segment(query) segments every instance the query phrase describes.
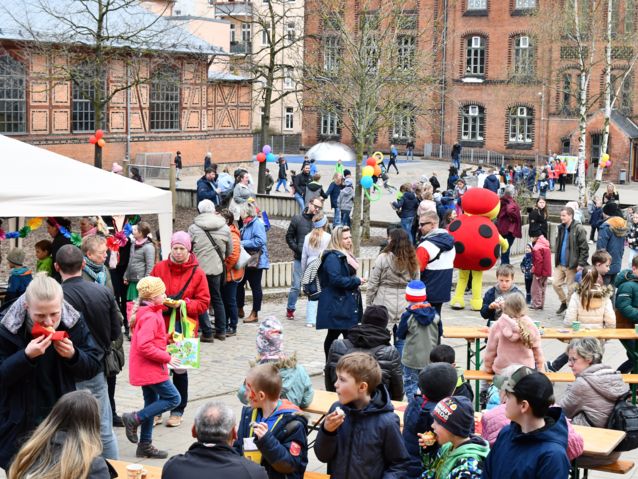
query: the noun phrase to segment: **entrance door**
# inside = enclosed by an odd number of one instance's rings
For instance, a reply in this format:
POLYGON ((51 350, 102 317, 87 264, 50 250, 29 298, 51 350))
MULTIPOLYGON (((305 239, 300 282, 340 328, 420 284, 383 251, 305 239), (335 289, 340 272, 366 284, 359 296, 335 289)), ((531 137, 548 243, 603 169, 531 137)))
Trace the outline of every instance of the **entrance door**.
POLYGON ((597 168, 601 155, 602 138, 602 134, 591 134, 591 165, 595 168, 597 168))
POLYGON ((638 182, 638 143, 636 140, 632 140, 631 145, 631 156, 630 160, 632 165, 632 181, 638 182))

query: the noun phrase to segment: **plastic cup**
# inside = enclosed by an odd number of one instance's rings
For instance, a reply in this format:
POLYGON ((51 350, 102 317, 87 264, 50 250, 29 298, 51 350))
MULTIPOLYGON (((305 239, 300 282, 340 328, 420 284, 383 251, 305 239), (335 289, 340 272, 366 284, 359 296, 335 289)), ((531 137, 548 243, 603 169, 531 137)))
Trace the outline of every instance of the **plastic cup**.
POLYGON ((539 329, 540 331, 541 327, 541 322, 539 321, 534 321, 534 323, 538 330, 539 329))
POLYGON ((573 321, 572 324, 572 329, 574 332, 578 332, 580 329, 581 323, 578 321, 573 321))

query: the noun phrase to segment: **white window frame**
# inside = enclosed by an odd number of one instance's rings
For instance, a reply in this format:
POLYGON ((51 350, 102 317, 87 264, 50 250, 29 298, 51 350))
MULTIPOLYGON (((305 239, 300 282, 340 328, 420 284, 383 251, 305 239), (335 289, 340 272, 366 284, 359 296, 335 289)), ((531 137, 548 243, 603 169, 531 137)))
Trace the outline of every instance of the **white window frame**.
POLYGON ((285 89, 292 89, 294 86, 293 75, 294 77, 294 71, 293 67, 284 67, 284 74, 283 85, 285 89))
POLYGON ((518 106, 516 107, 512 107, 509 112, 509 123, 508 142, 512 144, 533 144, 533 126, 534 122, 533 113, 529 108, 522 106, 518 106))
POLYGON ((294 107, 286 107, 285 110, 284 125, 284 129, 289 130, 295 129, 294 128, 294 107))
POLYGON ((416 121, 414 113, 411 106, 406 106, 403 112, 398 112, 395 116, 393 124, 392 135, 393 140, 407 140, 415 137, 416 127, 416 121))
POLYGON ((321 121, 320 132, 322 136, 339 136, 339 118, 336 112, 325 112, 325 111, 321 113, 320 123, 321 121))
POLYGON ((230 27, 230 41, 231 43, 235 43, 237 41, 236 38, 236 25, 231 23, 229 29, 230 27))
POLYGON ((287 44, 290 45, 294 43, 296 38, 296 26, 294 22, 288 22, 286 25, 285 39, 287 44))
POLYGON ((461 139, 465 141, 470 141, 483 142, 485 135, 485 110, 478 105, 466 105, 462 110, 461 135, 461 139))
POLYGON ((339 63, 339 38, 334 36, 324 37, 323 46, 323 51, 324 71, 333 72, 337 71, 339 63))
POLYGON ((515 10, 528 10, 536 8, 537 4, 537 0, 515 0, 515 10))
POLYGON ((477 36, 466 37, 465 46, 465 76, 484 76, 486 69, 486 42, 485 37, 477 36))
POLYGON ((414 65, 414 61, 416 52, 416 37, 409 35, 405 35, 398 38, 398 68, 403 69, 412 69, 414 65))
POLYGON ((467 0, 467 10, 470 11, 482 11, 487 10, 487 0, 467 0))
POLYGON ((252 39, 252 26, 250 23, 244 22, 243 24, 242 22, 241 35, 241 39, 242 43, 251 43, 252 39))
POLYGON ((534 57, 534 46, 531 37, 524 35, 514 37, 514 74, 518 76, 529 77, 533 76, 535 72, 534 57))
POLYGON ((269 39, 269 29, 267 28, 262 28, 262 37, 261 42, 262 40, 262 45, 267 46, 271 45, 270 44, 269 39))

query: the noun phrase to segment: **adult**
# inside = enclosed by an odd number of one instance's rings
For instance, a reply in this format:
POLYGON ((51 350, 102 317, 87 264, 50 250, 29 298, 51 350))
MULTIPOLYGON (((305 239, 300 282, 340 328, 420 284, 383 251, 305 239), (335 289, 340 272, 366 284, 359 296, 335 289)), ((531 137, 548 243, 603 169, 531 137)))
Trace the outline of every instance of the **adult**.
POLYGON ((197 182, 197 202, 198 204, 203 200, 207 199, 211 201, 216 205, 219 205, 221 201, 221 190, 218 184, 216 171, 211 168, 205 169, 205 173, 197 182))
POLYGON ((456 252, 454 246, 454 239, 447 230, 439 228, 439 218, 436 212, 428 211, 419 218, 419 226, 422 240, 416 250, 416 255, 420 266, 421 280, 427 285, 428 301, 441 315, 442 304, 450 301, 451 297, 453 269, 456 252))
POLYGON ((235 336, 237 331, 238 319, 237 294, 237 289, 243 277, 245 272, 244 268, 235 268, 241 253, 241 237, 240 232, 234 224, 234 216, 228 209, 220 211, 220 215, 224 218, 229 229, 233 247, 232 251, 225 260, 226 272, 226 280, 222 287, 222 296, 227 324, 226 331, 226 336, 235 336))
MULTIPOLYGON (((170 299, 183 300, 186 304, 186 311, 189 318, 194 319, 197 323, 201 314, 207 311, 210 301, 210 296, 206 276, 192 251, 192 243, 189 234, 183 231, 177 231, 172 236, 170 242, 171 250, 168 258, 157 263, 151 272, 151 276, 158 277, 164 282, 166 289, 166 294, 170 299)), ((184 411, 188 401, 188 380, 187 369, 173 369, 173 383, 181 397, 181 402, 176 408, 172 410, 165 426, 172 427, 177 427, 181 424, 184 411)), ((170 308, 163 314, 168 328, 171 310, 170 308)), ((181 321, 175 320, 175 330, 181 333, 181 321)), ((195 331, 199 330, 196 325, 195 331)), ((176 315, 179 317, 179 310, 176 315)))
MULTIPOLYGON (((624 318, 638 325, 638 257, 634 257, 631 262, 631 269, 622 271, 617 275, 614 286, 617 288, 615 302, 615 307, 618 313, 624 318)), ((625 348, 628 359, 617 368, 623 374, 631 373, 634 369, 636 363, 635 342, 632 340, 622 340, 621 342, 625 348)))
POLYGON ((183 165, 181 153, 180 151, 177 151, 174 160, 174 162, 176 170, 176 181, 180 181, 180 176, 183 165))
POLYGON ((545 198, 539 197, 536 201, 535 205, 529 213, 529 237, 537 237, 541 234, 546 238, 548 238, 548 216, 549 216, 545 198))
POLYGON ((287 185, 287 175, 288 165, 286 160, 284 156, 280 155, 278 159, 278 180, 276 184, 275 191, 279 193, 279 189, 282 184, 286 192, 290 191, 287 185))
MULTIPOLYGON (((47 226, 47 232, 52 238, 51 257, 55 258, 59 249, 64 245, 71 244, 71 240, 62 234, 59 229, 61 227, 65 228, 70 231, 71 227, 71 223, 68 219, 60 217, 50 217, 46 220, 47 226)), ((52 276, 56 281, 61 282, 61 278, 58 272, 53 270, 52 276)))
POLYGON ((446 185, 446 189, 450 191, 454 191, 456 184, 459 179, 458 170, 455 166, 450 166, 449 171, 448 179, 446 185))
POLYGON ((29 433, 43 421, 61 396, 76 389, 76 380, 90 379, 97 374, 101 366, 101 352, 97 347, 81 314, 63 300, 63 293, 61 285, 44 273, 36 275, 24 294, 4 310, 4 315, 0 321, 0 420, 0 468, 7 470, 14 455, 25 441, 29 433), (31 332, 35 325, 55 329, 64 338, 53 341, 53 335, 44 336, 31 332))
POLYGON ((334 340, 330 348, 324 371, 325 387, 327 391, 336 391, 337 374, 336 369, 339 359, 347 354, 358 351, 370 353, 380 365, 382 373, 382 383, 386 386, 392 400, 401 401, 404 395, 403 378, 400 353, 391 343, 391 335, 388 329, 388 323, 389 317, 387 307, 380 305, 371 305, 366 308, 362 318, 362 323, 351 328, 347 338, 334 340))
POLYGON ((309 202, 303 212, 294 216, 291 220, 287 230, 285 238, 288 246, 293 251, 293 270, 291 287, 288 296, 286 314, 287 319, 294 320, 294 314, 296 309, 296 305, 300 292, 303 269, 301 263, 304 241, 307 234, 311 232, 312 228, 312 220, 315 214, 323 210, 323 202, 322 198, 318 197, 309 202))
POLYGON ((565 162, 558 158, 557 157, 555 168, 554 170, 559 182, 559 191, 564 192, 565 190, 567 171, 565 162))
POLYGON ((327 329, 327 333, 324 343, 324 352, 327 360, 330 345, 341 335, 346 338, 349 330, 360 321, 362 313, 362 305, 359 287, 367 281, 357 275, 360 265, 352 253, 352 241, 350 227, 339 226, 333 230, 330 243, 322 256, 322 262, 318 272, 321 289, 319 302, 316 329, 327 329))
POLYGON ((396 163, 398 156, 398 151, 395 145, 390 145, 390 152, 388 164, 386 169, 387 169, 388 174, 390 171, 390 167, 393 165, 398 176, 399 171, 396 163))
POLYGON ((596 245, 598 250, 603 249, 607 251, 611 256, 611 263, 608 271, 604 276, 604 284, 608 285, 613 283, 619 271, 620 273, 625 246, 625 241, 629 230, 627 222, 624 218, 617 202, 611 201, 605 204, 603 208, 603 223, 599 226, 598 239, 596 245))
POLYGON ((86 216, 81 218, 80 223, 80 233, 82 238, 83 238, 89 235, 93 235, 98 234, 98 218, 95 216, 86 216))
POLYGON ((415 144, 413 139, 409 138, 406 144, 406 159, 414 159, 414 152, 415 144))
POLYGON ((619 194, 616 189, 615 185, 611 182, 610 181, 607 185, 606 191, 603 195, 602 201, 604 206, 606 203, 610 202, 614 202, 618 203, 619 201, 619 194))
MULTIPOLYGON (((214 337, 220 340, 226 340, 227 321, 222 296, 222 286, 225 281, 225 260, 233 252, 233 245, 230 230, 223 216, 216 213, 215 205, 209 200, 202 200, 198 205, 199 215, 195 217, 188 231, 191 237, 193 252, 198 259, 201 268, 206 275, 215 324, 214 337)), ((202 342, 213 342, 213 331, 208 312, 208 310, 201 315, 202 325, 202 342)))
POLYGON ((402 193, 402 197, 391 205, 398 211, 402 228, 408 234, 410 242, 413 243, 414 239, 412 233, 412 224, 416 216, 420 201, 412 190, 412 185, 409 183, 405 183, 399 188, 402 193))
MULTIPOLYGON (((615 369, 602 364, 603 349, 597 338, 586 337, 571 340, 567 349, 569 364, 576 379, 573 383, 569 384, 565 393, 558 402, 564 413, 574 424, 593 427, 605 428, 616 403, 620 398, 628 394, 629 387, 615 369)), ((616 462, 621 453, 614 452, 607 456, 601 457, 581 456, 577 461, 579 467, 604 465, 616 462)))
POLYGON ((215 165, 212 161, 212 154, 211 152, 207 152, 204 159, 204 171, 205 171, 210 168, 214 168, 215 170, 217 169, 217 165, 215 165))
POLYGON ((433 172, 431 178, 430 176, 429 181, 433 188, 433 193, 436 193, 441 186, 437 176, 437 172, 433 172))
POLYGON ((522 230, 521 226, 522 222, 520 208, 515 199, 514 200, 515 188, 513 185, 507 185, 500 199, 500 209, 496 223, 499 233, 508 241, 508 249, 501 254, 501 264, 509 264, 511 248, 516 238, 522 238, 522 230))
MULTIPOLYGON (((312 231, 305 236, 302 250, 301 263, 302 276, 309 264, 319 258, 327 247, 331 238, 327 216, 320 210, 312 219, 312 231)), ((306 317, 306 327, 314 327, 316 324, 316 320, 318 304, 318 300, 312 300, 309 298, 307 302, 306 317)))
MULTIPOLYGON (((395 334, 402 314, 408 305, 405 296, 405 287, 408 282, 419 277, 419 265, 414 247, 404 229, 395 229, 390 232, 388 244, 376 259, 368 281, 366 297, 366 303, 368 307, 375 305, 382 305, 387 309, 391 328, 395 334)), ((395 346, 397 341, 395 337, 395 346)))
POLYGON ((143 183, 144 182, 140 172, 139 168, 135 167, 131 167, 130 171, 131 173, 131 178, 135 180, 136 181, 143 183))
POLYGON ((588 264, 589 249, 587 241, 587 232, 580 222, 574 221, 574 210, 567 206, 562 208, 560 214, 561 224, 559 225, 555 244, 555 266, 553 278, 553 287, 561 303, 559 308, 555 314, 561 314, 565 312, 567 308, 567 304, 568 294, 571 295, 571 288, 575 281, 576 273, 588 264), (564 286, 567 286, 568 292, 564 292, 564 286))
MULTIPOLYGON (((95 342, 100 350, 100 354, 103 359, 99 372, 92 378, 77 382, 77 389, 88 389, 99 402, 100 412, 100 430, 103 446, 103 457, 110 459, 118 459, 119 454, 117 440, 113 431, 113 412, 110 401, 107 376, 114 376, 121 371, 124 364, 124 352, 122 348, 122 317, 112 292, 102 285, 82 279, 83 256, 81 251, 73 245, 66 245, 59 250, 55 260, 55 268, 61 275, 64 298, 75 310, 81 313, 95 342), (117 369, 112 369, 113 363, 117 369)), ((115 377, 113 377, 113 391, 115 390, 115 377)))
POLYGON ((460 159, 462 148, 460 144, 459 143, 455 143, 452 148, 451 152, 452 166, 456 168, 458 171, 460 168, 460 159))
POLYGON ((267 242, 267 236, 264 224, 258 216, 256 205, 252 202, 247 202, 242 205, 240 213, 243 224, 241 231, 241 246, 251 255, 251 259, 247 263, 244 276, 238 287, 237 295, 238 311, 238 316, 244 319, 245 291, 245 284, 249 283, 252 294, 252 310, 248 318, 243 320, 244 323, 254 323, 258 322, 258 314, 261 309, 263 295, 261 283, 263 271, 269 269, 270 265, 267 242))
MULTIPOLYGON (((124 278, 129 261, 132 242, 129 240, 116 251, 110 249, 107 263, 113 286, 113 291, 123 316, 124 320, 125 334, 130 339, 128 321, 126 316, 127 290, 127 285, 124 284, 124 278)), ((114 236, 118 234, 122 235, 129 218, 124 215, 103 216, 103 218, 108 230, 108 234, 114 236)))
POLYGON ((125 272, 124 283, 128 286, 127 293, 127 300, 130 301, 137 299, 138 295, 136 285, 143 278, 150 275, 155 263, 155 248, 150 236, 151 230, 150 226, 147 222, 141 221, 133 227, 133 236, 128 265, 125 272))
MULTIPOLYGON (((113 292, 113 287, 109 270, 106 265, 107 254, 108 250, 107 245, 106 238, 98 235, 89 235, 82 239, 82 252, 84 255, 84 264, 82 272, 83 278, 87 280, 101 285, 113 292)), ((54 261, 57 256, 57 252, 54 259, 54 261)))
POLYGON ((11 467, 8 477, 15 479, 44 477, 100 479, 110 479, 116 471, 100 455, 101 450, 99 412, 98 402, 86 391, 74 391, 66 394, 57 402, 50 413, 19 451, 11 467))
POLYGON ((307 184, 311 182, 312 178, 310 174, 310 163, 304 163, 301 172, 293 177, 292 183, 294 195, 294 197, 298 204, 300 208, 300 212, 304 211, 305 205, 304 199, 306 192, 306 188, 307 184))
POLYGON ((212 401, 201 406, 195 417, 192 429, 192 435, 196 440, 186 453, 174 456, 165 463, 162 472, 162 479, 188 479, 208 477, 217 477, 239 479, 267 479, 267 473, 263 467, 245 458, 232 447, 237 438, 236 419, 232 409, 222 402, 212 401))
POLYGON ((500 181, 495 172, 494 168, 489 168, 486 176, 483 183, 483 188, 487 189, 497 194, 500 187, 500 181))
POLYGON ((341 224, 341 212, 339 206, 339 196, 341 192, 343 185, 343 176, 339 173, 335 173, 333 176, 333 180, 330 184, 326 193, 327 196, 330 200, 330 205, 333 210, 333 226, 337 226, 341 224))
POLYGON ((233 190, 233 200, 237 205, 241 205, 248 201, 251 198, 255 198, 255 194, 251 190, 249 186, 250 180, 250 175, 245 171, 241 171, 236 177, 236 182, 235 186, 233 190))

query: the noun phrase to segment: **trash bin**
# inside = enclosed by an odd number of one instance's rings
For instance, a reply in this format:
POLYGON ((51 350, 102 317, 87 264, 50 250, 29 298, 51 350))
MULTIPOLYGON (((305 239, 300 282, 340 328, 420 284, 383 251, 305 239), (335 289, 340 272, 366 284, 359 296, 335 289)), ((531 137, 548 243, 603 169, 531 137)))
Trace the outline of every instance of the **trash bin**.
POLYGON ((622 169, 620 170, 619 179, 619 183, 621 184, 625 184, 627 180, 627 171, 626 169, 622 169))

